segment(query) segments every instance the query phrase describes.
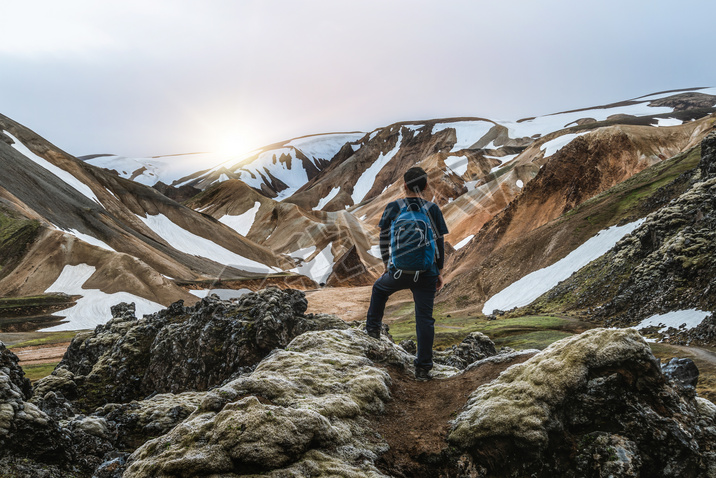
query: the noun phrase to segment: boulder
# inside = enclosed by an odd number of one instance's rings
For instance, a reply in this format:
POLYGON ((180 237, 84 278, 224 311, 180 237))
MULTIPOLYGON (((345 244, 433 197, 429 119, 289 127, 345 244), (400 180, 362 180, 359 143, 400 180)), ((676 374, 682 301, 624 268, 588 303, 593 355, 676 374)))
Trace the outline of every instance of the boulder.
POLYGON ((277 350, 262 361, 253 372, 208 392, 199 407, 190 417, 164 436, 148 442, 131 455, 125 476, 133 477, 219 475, 266 473, 270 476, 383 476, 372 463, 386 448, 385 444, 369 427, 364 416, 381 412, 390 397, 390 375, 374 365, 370 358, 410 368, 412 357, 387 339, 374 340, 358 329, 305 332, 296 338, 283 350, 277 350))
POLYGON ((498 476, 704 476, 716 462, 706 451, 714 448, 714 437, 705 427, 713 431, 713 422, 693 398, 693 394, 680 395, 680 388, 672 388, 643 338, 633 329, 595 329, 555 343, 526 362, 509 368, 496 380, 480 387, 472 394, 464 410, 454 421, 448 440, 454 446, 466 452, 475 463, 498 476))
POLYGON ((482 333, 478 332, 471 332, 460 344, 454 345, 444 351, 434 352, 433 362, 454 367, 460 369, 464 369, 472 363, 485 358, 493 356, 497 354, 494 343, 489 337, 482 333))
POLYGON ((664 375, 678 384, 683 387, 688 387, 695 388, 697 384, 699 376, 699 370, 695 363, 690 358, 673 358, 666 364, 662 364, 661 368, 664 375))

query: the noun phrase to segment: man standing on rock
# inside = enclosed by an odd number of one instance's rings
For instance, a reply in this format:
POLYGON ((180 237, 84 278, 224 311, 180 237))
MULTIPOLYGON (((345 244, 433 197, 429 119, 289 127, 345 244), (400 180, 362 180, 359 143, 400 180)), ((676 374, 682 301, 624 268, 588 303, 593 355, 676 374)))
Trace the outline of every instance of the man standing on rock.
POLYGON ((370 305, 367 314, 366 332, 373 338, 380 339, 382 320, 386 303, 390 295, 400 290, 410 289, 414 297, 417 341, 417 355, 414 362, 416 379, 422 381, 430 379, 429 371, 432 367, 432 350, 434 338, 434 320, 432 316, 435 293, 442 288, 444 282, 441 272, 444 262, 444 235, 449 233, 440 208, 435 204, 422 198, 422 193, 426 190, 428 181, 427 173, 420 167, 412 167, 404 175, 404 188, 406 197, 390 203, 386 206, 380 222, 380 246, 385 272, 373 285, 370 305))

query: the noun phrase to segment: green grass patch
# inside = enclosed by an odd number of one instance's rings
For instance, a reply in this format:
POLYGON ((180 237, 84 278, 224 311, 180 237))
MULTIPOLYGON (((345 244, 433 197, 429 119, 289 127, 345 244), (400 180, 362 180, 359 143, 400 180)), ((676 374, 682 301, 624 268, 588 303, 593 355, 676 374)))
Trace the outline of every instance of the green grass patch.
POLYGON ((0 298, 0 314, 7 310, 28 307, 43 307, 57 305, 65 305, 73 300, 71 297, 65 294, 43 294, 40 295, 5 298, 0 298))
MULTIPOLYGON (((443 349, 459 343, 471 332, 481 332, 489 336, 498 347, 507 346, 517 349, 537 348, 542 349, 555 341, 571 335, 575 329, 575 322, 569 319, 550 316, 529 316, 499 319, 490 321, 484 316, 459 316, 451 317, 436 315, 434 348, 443 349)), ((416 340, 415 327, 415 321, 413 317, 405 317, 390 324, 390 332, 396 342, 408 339, 416 340)))
POLYGON ((17 217, 5 208, 0 208, 0 278, 4 277, 17 265, 39 233, 40 225, 39 221, 26 219, 21 217, 17 217))
POLYGON ((51 364, 28 365, 22 366, 26 378, 33 382, 40 379, 50 375, 57 365, 57 363, 53 363, 51 364))
POLYGON ((531 349, 536 349, 543 350, 556 341, 572 336, 572 333, 555 330, 542 330, 544 331, 527 332, 523 332, 507 336, 494 339, 495 344, 497 348, 505 346, 518 350, 531 349))
POLYGON ((33 346, 48 345, 69 342, 79 333, 84 331, 59 331, 57 332, 38 332, 34 335, 40 335, 39 337, 21 342, 13 345, 11 348, 17 348, 33 346))

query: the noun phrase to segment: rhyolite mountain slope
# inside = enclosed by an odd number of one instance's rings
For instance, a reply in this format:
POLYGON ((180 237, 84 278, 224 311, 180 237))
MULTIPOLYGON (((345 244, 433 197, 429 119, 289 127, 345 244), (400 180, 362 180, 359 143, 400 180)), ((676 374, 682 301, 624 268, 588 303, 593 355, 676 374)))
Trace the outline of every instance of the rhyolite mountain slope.
MULTIPOLYGON (((697 167, 686 172, 674 182, 666 185, 662 195, 673 196, 668 189, 684 191, 646 217, 640 225, 606 254, 579 271, 536 301, 533 308, 542 311, 589 311, 591 319, 608 325, 633 326, 651 316, 687 310, 705 311, 701 317, 716 310, 716 154, 716 132, 712 132, 702 143, 699 149, 701 159, 697 167)), ((695 337, 701 343, 715 344, 713 336, 695 337)), ((655 321, 652 325, 659 327, 659 322, 655 321)))
POLYGON ((332 316, 305 314, 307 304, 302 292, 268 289, 231 302, 208 298, 190 308, 178 303, 161 312, 137 320, 127 303, 115 308, 112 322, 76 337, 59 367, 31 389, 15 356, 0 343, 0 472, 3 476, 88 477, 304 477, 308 476, 399 477, 477 476, 592 477, 605 476, 710 477, 716 469, 715 405, 693 392, 699 373, 689 375, 689 361, 660 366, 646 341, 633 329, 595 329, 557 342, 543 351, 496 352, 486 336, 472 336, 442 357, 471 349, 492 350, 488 357, 455 366, 435 365, 436 380, 418 384, 412 379, 414 356, 384 336, 378 340, 332 316), (407 389, 413 391, 409 399, 396 403, 407 389), (188 360, 176 360, 186 346, 188 360))
MULTIPOLYGON (((463 248, 483 226, 504 210, 510 212, 489 226, 497 230, 460 266, 473 269, 478 262, 492 255, 492 251, 552 220, 595 195, 623 181, 642 170, 695 146, 711 126, 708 117, 716 103, 713 88, 686 92, 666 92, 611 105, 510 122, 473 118, 397 123, 345 143, 336 155, 291 196, 269 203, 233 183, 217 181, 188 205, 221 220, 241 222, 251 239, 281 253, 291 254, 309 246, 309 259, 323 254, 322 263, 331 262, 336 266, 330 285, 353 285, 370 283, 381 268, 378 258, 376 226, 386 204, 402 195, 400 178, 407 168, 420 164, 431 176, 430 199, 441 205, 451 232, 446 240, 455 248, 463 248), (349 211, 356 220, 343 215, 345 225, 336 226, 336 212, 349 211), (285 224, 284 234, 278 237, 272 234, 277 223, 285 224), (519 197, 519 208, 506 208, 519 197), (311 223, 307 230, 292 225, 311 223), (247 214, 240 219, 230 217, 247 214), (300 216, 306 219, 287 219, 300 216)), ((286 174, 288 165, 280 150, 263 149, 261 162, 245 163, 236 172, 240 182, 249 164, 266 177, 274 176, 277 167, 286 174)), ((273 196, 264 185, 251 188, 262 196, 273 196)), ((325 273, 313 279, 326 283, 325 273)))
POLYGON ((75 328, 91 327, 108 319, 110 304, 125 300, 135 300, 141 312, 152 312, 179 299, 191 300, 192 296, 173 281, 214 280, 218 278, 259 278, 294 267, 293 261, 247 239, 230 228, 168 198, 151 188, 116 176, 72 157, 26 128, 4 116, 0 116, 0 260, 0 295, 5 297, 37 295, 46 292, 60 292, 84 296, 70 314, 75 316, 75 328))

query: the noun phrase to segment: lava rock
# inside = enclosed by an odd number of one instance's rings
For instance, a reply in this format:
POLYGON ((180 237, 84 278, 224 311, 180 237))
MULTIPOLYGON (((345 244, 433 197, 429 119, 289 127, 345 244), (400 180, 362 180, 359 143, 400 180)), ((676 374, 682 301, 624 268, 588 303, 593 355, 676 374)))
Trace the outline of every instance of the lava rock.
POLYGON ((668 378, 674 381, 684 387, 690 387, 695 388, 697 384, 699 376, 699 370, 695 363, 690 358, 672 358, 668 363, 661 366, 663 374, 668 378))
POLYGON ((671 387, 645 340, 633 329, 595 329, 555 343, 526 362, 514 366, 502 373, 498 379, 477 389, 471 396, 464 411, 455 420, 448 439, 458 450, 467 451, 475 462, 497 476, 610 476, 691 477, 704 476, 716 463, 708 452, 716 445, 715 436, 705 431, 713 422, 691 394, 680 394, 681 387, 671 387), (519 460, 508 459, 519 455, 519 460))
POLYGON ((454 367, 460 369, 464 369, 472 363, 477 361, 497 354, 494 343, 488 336, 479 332, 471 332, 459 345, 454 345, 445 351, 434 351, 433 362, 454 367))
POLYGON ((238 301, 224 301, 215 296, 205 298, 193 307, 185 307, 181 301, 155 314, 136 320, 133 304, 120 304, 112 308, 114 316, 108 323, 98 326, 95 331, 77 336, 71 343, 65 356, 51 376, 41 380, 35 385, 36 395, 40 398, 50 391, 60 391, 79 411, 90 412, 96 407, 109 403, 126 403, 158 393, 206 390, 249 370, 274 349, 283 347, 295 337, 307 331, 349 327, 336 316, 324 314, 305 314, 308 304, 302 291, 270 288, 242 296, 238 301))

